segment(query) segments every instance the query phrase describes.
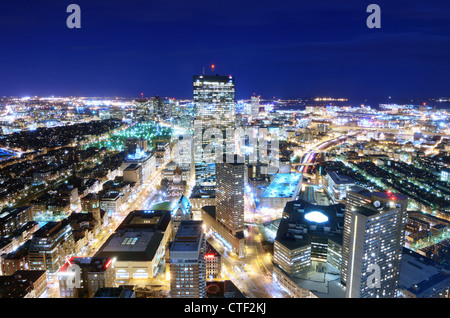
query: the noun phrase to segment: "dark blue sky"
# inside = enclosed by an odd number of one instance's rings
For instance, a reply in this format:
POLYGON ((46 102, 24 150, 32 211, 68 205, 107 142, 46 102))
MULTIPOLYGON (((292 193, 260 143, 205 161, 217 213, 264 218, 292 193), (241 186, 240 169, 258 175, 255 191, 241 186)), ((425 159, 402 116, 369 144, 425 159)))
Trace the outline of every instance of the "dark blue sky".
POLYGON ((201 73, 203 68, 215 63, 217 73, 235 75, 237 98, 247 98, 254 93, 267 97, 327 96, 357 98, 412 97, 438 97, 450 95, 450 2, 446 0, 421 1, 335 0, 271 0, 119 0, 1 0, 0 7, 1 62, 0 67, 0 96, 52 95, 97 96, 138 96, 142 92, 147 96, 192 97, 192 75, 201 73), (382 10, 381 29, 368 29, 366 25, 366 8, 371 3, 379 4, 382 10), (66 24, 66 8, 71 2, 81 6, 81 29, 67 29, 66 24))

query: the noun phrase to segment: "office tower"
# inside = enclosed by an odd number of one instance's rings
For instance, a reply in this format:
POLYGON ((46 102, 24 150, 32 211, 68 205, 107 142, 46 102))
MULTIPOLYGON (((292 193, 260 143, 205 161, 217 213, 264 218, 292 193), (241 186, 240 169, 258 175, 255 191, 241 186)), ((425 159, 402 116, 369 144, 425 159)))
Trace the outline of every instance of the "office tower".
POLYGON ((170 249, 170 298, 206 298, 206 265, 204 255, 205 254, 206 242, 203 230, 203 221, 182 221, 170 249))
POLYGON ((350 188, 347 194, 345 207, 344 222, 343 239, 342 254, 341 277, 341 282, 345 287, 347 279, 347 271, 349 255, 349 245, 351 232, 350 231, 352 219, 352 210, 360 206, 367 204, 371 202, 372 192, 362 187, 355 186, 350 188))
POLYGON ((165 103, 159 96, 155 96, 154 100, 153 101, 153 110, 154 114, 158 120, 163 120, 169 118, 171 115, 171 111, 172 105, 169 103, 165 103))
POLYGON ((397 297, 402 249, 404 244, 407 202, 406 196, 396 193, 377 192, 372 194, 371 203, 355 208, 351 210, 350 238, 348 247, 349 251, 347 272, 346 297, 351 298, 390 298, 397 297))
POLYGON ((252 96, 251 99, 250 116, 251 119, 254 120, 259 116, 260 97, 261 96, 252 96))
POLYGON ((226 157, 224 154, 222 163, 216 163, 216 217, 217 221, 228 229, 233 235, 244 230, 244 192, 245 166, 241 157, 234 155, 232 162, 227 162, 226 157))
POLYGON ((142 98, 140 99, 136 99, 135 101, 136 113, 136 117, 138 118, 142 117, 145 119, 150 119, 150 116, 154 115, 153 114, 153 105, 151 101, 152 100, 142 98))
POLYGON ((113 287, 115 283, 115 271, 112 264, 113 260, 111 258, 95 257, 72 257, 61 267, 57 274, 59 282, 60 297, 65 298, 92 298, 99 288, 109 287, 113 287), (75 270, 75 268, 79 268, 79 270, 75 270))
POLYGON ((211 124, 217 124, 227 126, 234 126, 235 106, 235 84, 234 77, 230 76, 222 76, 218 75, 214 76, 198 75, 194 75, 193 80, 193 99, 197 113, 196 119, 205 121, 211 124))
POLYGON ((195 149, 194 158, 197 173, 196 179, 200 181, 208 177, 202 174, 202 167, 214 162, 217 155, 216 150, 225 154, 226 148, 226 143, 234 143, 234 135, 226 134, 226 130, 235 127, 235 86, 234 77, 230 76, 217 76, 195 75, 193 78, 193 100, 195 109, 194 136, 194 145, 195 149), (214 147, 214 151, 202 151, 208 147, 214 147))

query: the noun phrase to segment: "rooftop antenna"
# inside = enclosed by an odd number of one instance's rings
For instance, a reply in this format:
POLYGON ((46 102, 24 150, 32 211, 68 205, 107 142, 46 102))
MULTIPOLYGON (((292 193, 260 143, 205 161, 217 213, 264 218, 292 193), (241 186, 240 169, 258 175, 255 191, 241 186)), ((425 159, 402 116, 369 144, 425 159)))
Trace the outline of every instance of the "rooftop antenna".
POLYGON ((213 74, 211 75, 215 75, 214 74, 215 65, 213 64, 212 63, 211 68, 213 74))
POLYGON ((203 67, 202 75, 204 76, 205 74, 205 67, 203 67))

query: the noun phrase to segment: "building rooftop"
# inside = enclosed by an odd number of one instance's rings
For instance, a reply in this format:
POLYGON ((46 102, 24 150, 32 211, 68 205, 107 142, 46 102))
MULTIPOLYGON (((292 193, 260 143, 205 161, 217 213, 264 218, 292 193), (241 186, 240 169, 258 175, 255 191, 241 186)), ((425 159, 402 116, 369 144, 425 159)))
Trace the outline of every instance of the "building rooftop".
POLYGON ((280 221, 277 232, 276 240, 291 249, 299 248, 310 244, 313 236, 315 240, 330 239, 342 245, 342 233, 344 225, 344 219, 345 205, 339 204, 324 206, 313 204, 303 200, 296 200, 287 203, 283 212, 283 217, 280 221))
POLYGON ((29 206, 23 206, 21 207, 14 207, 16 208, 7 207, 1 210, 0 215, 0 222, 2 222, 6 220, 8 218, 16 215, 30 208, 29 206))
POLYGON ((116 258, 119 261, 152 261, 163 237, 163 233, 143 230, 121 230, 113 234, 112 234, 100 249, 95 256, 100 257, 116 258))
POLYGON ((377 197, 381 199, 400 200, 407 200, 407 198, 405 195, 398 193, 393 193, 388 191, 386 192, 373 192, 373 196, 376 198, 377 197))
POLYGON ((12 275, 18 279, 25 279, 32 282, 35 282, 44 276, 46 276, 46 271, 44 270, 18 270, 12 275))
POLYGON ((47 223, 33 234, 33 237, 48 237, 60 230, 64 227, 68 225, 68 219, 66 218, 61 221, 57 222, 49 222, 47 223))
POLYGON ((328 172, 329 177, 332 179, 335 184, 353 184, 354 182, 354 180, 350 177, 345 175, 339 174, 335 172, 328 172))
POLYGON ((117 228, 117 230, 129 229, 153 231, 158 231, 165 232, 171 220, 171 210, 135 210, 127 215, 127 216, 117 228))
POLYGON ((155 211, 173 211, 172 202, 168 201, 163 201, 165 202, 160 202, 153 205, 150 210, 155 211))
POLYGON ((205 186, 195 185, 192 190, 190 197, 191 198, 215 198, 215 190, 213 186, 205 186))
POLYGON ((198 251, 200 247, 201 242, 200 240, 202 236, 203 228, 202 229, 203 221, 181 221, 180 225, 173 243, 170 249, 171 252, 183 251, 184 252, 191 252, 198 251))
POLYGON ((124 169, 124 171, 133 171, 138 169, 142 166, 139 164, 134 163, 129 165, 128 164, 127 168, 124 169))
POLYGON ((367 197, 370 199, 372 195, 372 192, 369 190, 365 188, 358 186, 354 185, 356 186, 351 186, 347 189, 347 193, 350 192, 354 192, 367 197))
POLYGON ((401 263, 399 284, 400 288, 407 290, 419 297, 423 297, 426 293, 442 283, 447 281, 447 287, 450 283, 450 267, 442 265, 424 256, 406 248, 403 248, 403 251, 401 263))
POLYGON ((302 178, 302 174, 298 173, 291 173, 281 174, 281 173, 276 175, 275 179, 272 182, 267 188, 261 196, 267 198, 272 197, 274 198, 279 197, 283 197, 288 198, 293 196, 302 178))
POLYGON ((107 192, 102 194, 100 200, 116 200, 120 198, 121 194, 119 192, 113 191, 107 191, 107 192))
POLYGON ((90 272, 104 272, 110 266, 112 262, 112 258, 102 257, 71 257, 59 270, 59 272, 63 272, 67 270, 67 267, 71 264, 76 264, 82 268, 86 268, 90 272))
POLYGON ((294 277, 290 277, 298 286, 302 288, 310 291, 319 298, 345 298, 345 289, 340 283, 340 271, 328 263, 321 265, 325 267, 324 272, 318 272, 315 270, 315 266, 311 266, 310 268, 306 269, 294 277))

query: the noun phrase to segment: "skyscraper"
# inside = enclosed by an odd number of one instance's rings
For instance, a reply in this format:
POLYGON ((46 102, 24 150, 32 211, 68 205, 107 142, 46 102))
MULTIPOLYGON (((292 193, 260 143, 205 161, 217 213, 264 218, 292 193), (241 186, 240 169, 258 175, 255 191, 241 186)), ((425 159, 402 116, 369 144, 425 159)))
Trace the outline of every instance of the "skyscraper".
POLYGON ((218 75, 214 76, 198 75, 193 76, 193 98, 197 113, 196 119, 213 124, 227 126, 234 125, 235 107, 235 84, 234 79, 231 75, 227 76, 222 76, 218 75))
POLYGON ((245 166, 242 158, 236 155, 233 156, 233 162, 226 162, 226 157, 224 154, 223 163, 216 163, 216 220, 223 225, 234 235, 239 232, 244 230, 244 192, 245 166))
POLYGON ((260 96, 252 96, 251 99, 250 116, 252 120, 254 120, 258 117, 259 113, 260 100, 260 96))
MULTIPOLYGON (((219 156, 226 151, 226 142, 234 142, 234 135, 226 135, 226 129, 235 127, 235 86, 234 77, 230 76, 219 76, 195 75, 193 78, 193 99, 195 111, 195 127, 202 127, 200 128, 195 128, 194 137, 194 143, 195 151, 194 158, 197 171, 201 173, 206 165, 213 163, 217 154, 215 151, 220 151, 219 156), (203 151, 207 147, 214 147, 214 151, 203 151)), ((195 179, 200 180, 208 176, 197 175, 195 179)))
POLYGON ((343 240, 342 253, 341 276, 341 282, 345 287, 347 279, 347 271, 349 255, 349 249, 350 239, 351 231, 350 233, 352 218, 352 210, 360 206, 367 204, 371 202, 372 192, 364 188, 357 186, 353 186, 355 187, 350 188, 347 194, 345 208, 344 221, 343 240))
POLYGON ((206 265, 204 256, 206 247, 206 242, 203 230, 203 221, 181 221, 177 233, 170 249, 170 275, 171 279, 170 288, 170 297, 175 298, 206 298, 206 265))
POLYGON ((404 245, 407 199, 404 195, 387 192, 372 193, 371 203, 351 209, 350 236, 348 244, 348 257, 346 291, 346 298, 391 298, 397 296, 402 249, 404 245))

